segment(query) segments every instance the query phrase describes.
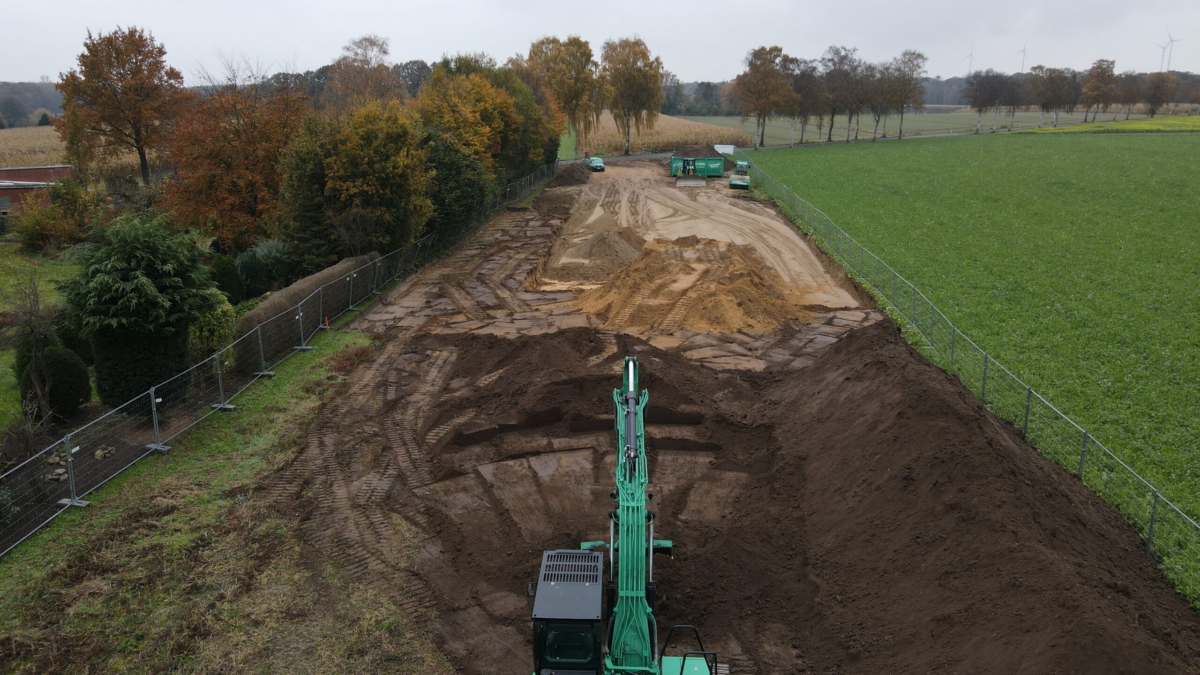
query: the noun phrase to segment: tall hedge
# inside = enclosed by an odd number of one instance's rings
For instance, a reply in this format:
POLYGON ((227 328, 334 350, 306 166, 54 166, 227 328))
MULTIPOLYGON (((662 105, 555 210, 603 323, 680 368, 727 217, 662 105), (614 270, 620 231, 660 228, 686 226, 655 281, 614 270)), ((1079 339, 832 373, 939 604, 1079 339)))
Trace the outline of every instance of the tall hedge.
POLYGON ((106 232, 106 242, 89 257, 80 272, 62 285, 65 307, 72 320, 94 344, 98 395, 106 405, 117 406, 188 367, 187 342, 189 325, 224 300, 200 260, 199 250, 193 237, 171 233, 163 217, 143 215, 120 217, 106 232))

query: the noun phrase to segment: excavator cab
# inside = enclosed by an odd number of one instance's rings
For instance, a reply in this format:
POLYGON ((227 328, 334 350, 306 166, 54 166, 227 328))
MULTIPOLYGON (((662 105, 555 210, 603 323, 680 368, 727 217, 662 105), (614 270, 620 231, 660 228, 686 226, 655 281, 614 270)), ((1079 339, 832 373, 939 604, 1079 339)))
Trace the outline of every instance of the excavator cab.
POLYGON ((534 675, 595 675, 602 672, 603 660, 602 650, 603 556, 600 552, 581 550, 544 551, 535 594, 533 615, 534 675))

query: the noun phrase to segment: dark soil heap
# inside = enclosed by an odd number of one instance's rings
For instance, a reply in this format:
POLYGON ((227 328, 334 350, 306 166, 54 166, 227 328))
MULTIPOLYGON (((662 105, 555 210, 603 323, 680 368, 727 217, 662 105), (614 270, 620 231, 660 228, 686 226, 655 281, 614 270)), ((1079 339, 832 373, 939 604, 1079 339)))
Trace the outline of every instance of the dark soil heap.
POLYGON ((736 162, 728 157, 725 157, 710 144, 693 144, 679 147, 672 155, 676 157, 703 158, 724 157, 724 167, 726 171, 731 170, 736 166, 736 162))
POLYGON ((580 162, 576 163, 568 164, 561 172, 545 185, 545 189, 550 189, 558 187, 572 186, 585 184, 589 182, 591 178, 591 170, 580 162))
POLYGON ((413 572, 426 579, 440 612, 434 628, 447 652, 464 672, 516 672, 527 665, 529 600, 521 591, 535 577, 541 549, 577 547, 579 541, 606 537, 612 478, 611 395, 620 354, 637 353, 651 398, 647 426, 656 535, 676 541, 676 559, 655 558, 659 625, 693 624, 736 673, 1196 673, 1200 667, 1200 618, 1167 584, 1125 521, 1069 474, 1040 456, 950 377, 909 348, 889 321, 842 338, 816 365, 797 373, 720 373, 623 335, 603 368, 604 343, 588 328, 510 340, 486 336, 427 336, 413 346, 414 354, 457 353, 446 381, 479 383, 447 394, 428 412, 428 427, 439 428, 468 414, 474 418, 429 451, 433 481, 420 505, 439 541, 437 557, 413 572))

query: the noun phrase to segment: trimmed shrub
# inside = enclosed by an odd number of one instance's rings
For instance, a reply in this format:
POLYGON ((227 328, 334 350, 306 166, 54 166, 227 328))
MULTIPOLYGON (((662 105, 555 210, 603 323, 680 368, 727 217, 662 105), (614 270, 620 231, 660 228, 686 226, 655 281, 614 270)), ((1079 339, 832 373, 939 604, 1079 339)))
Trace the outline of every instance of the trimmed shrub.
POLYGON ((226 297, 231 304, 241 303, 245 298, 244 287, 235 262, 230 256, 218 255, 214 259, 210 267, 210 274, 217 287, 226 297))
POLYGON ((78 328, 70 321, 65 313, 60 313, 55 317, 54 330, 57 337, 62 346, 75 353, 85 365, 90 366, 94 364, 94 355, 90 341, 83 337, 78 328))
POLYGON ((164 219, 132 216, 119 219, 105 232, 107 242, 92 254, 78 275, 61 284, 68 314, 93 341, 98 392, 103 403, 116 407, 187 368, 189 325, 223 302, 225 298, 213 285, 192 236, 171 234, 164 219))
MULTIPOLYGON (((48 395, 50 408, 53 413, 62 416, 72 414, 82 405, 91 399, 91 389, 90 378, 86 364, 72 351, 58 344, 51 343, 43 349, 41 358, 43 365, 45 378, 49 382, 48 395)), ((21 399, 26 401, 35 396, 30 368, 32 358, 28 338, 18 341, 13 368, 20 391, 21 399)))
MULTIPOLYGON (((190 366, 188 348, 188 329, 179 329, 172 333, 159 335, 123 330, 106 330, 97 332, 93 338, 96 355, 96 386, 101 400, 107 405, 116 407, 137 396, 144 394, 152 386, 160 384, 182 372, 190 366)), ((174 381, 169 389, 161 389, 156 393, 167 402, 178 400, 186 393, 187 381, 185 376, 174 381)))
POLYGON ((87 367, 79 356, 63 346, 51 345, 44 350, 42 356, 50 383, 49 398, 51 408, 56 415, 65 416, 72 414, 91 399, 92 392, 90 378, 87 367))
POLYGON ((229 344, 232 338, 236 316, 234 309, 228 302, 224 302, 214 309, 197 319, 190 327, 189 348, 192 362, 196 363, 210 356, 220 349, 229 344))

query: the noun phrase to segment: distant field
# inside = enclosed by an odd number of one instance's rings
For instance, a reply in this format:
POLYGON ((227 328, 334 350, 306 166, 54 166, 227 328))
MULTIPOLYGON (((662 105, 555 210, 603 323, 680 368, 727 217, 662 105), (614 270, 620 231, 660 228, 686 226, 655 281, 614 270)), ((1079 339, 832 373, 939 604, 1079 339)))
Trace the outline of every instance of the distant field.
MULTIPOLYGON (((693 121, 678 117, 660 115, 654 128, 641 134, 634 134, 631 140, 631 154, 651 149, 674 148, 682 145, 695 144, 728 144, 744 146, 751 142, 750 137, 738 128, 727 125, 717 125, 693 121)), ((622 154, 624 150, 624 137, 619 132, 611 115, 606 111, 601 118, 600 128, 577 146, 576 150, 581 156, 584 151, 589 151, 594 155, 608 156, 622 154)), ((560 157, 566 157, 563 152, 560 147, 560 157)))
POLYGON ((1113 121, 1105 122, 1101 121, 1094 124, 1078 125, 1067 127, 1037 129, 1022 133, 1054 134, 1067 133, 1151 133, 1174 132, 1200 132, 1200 115, 1191 115, 1187 116, 1173 116, 1113 121))
MULTIPOLYGON (((904 136, 932 135, 975 131, 976 126, 976 114, 972 112, 906 114, 904 118, 904 136)), ((1038 112, 1018 112, 1014 119, 1002 113, 997 121, 997 129, 1008 130, 1010 123, 1017 129, 1035 127, 1041 122, 1048 125, 1053 119, 1048 115, 1043 118, 1038 112)), ((792 127, 790 121, 783 119, 774 119, 768 123, 766 133, 766 145, 784 145, 792 142, 792 127)), ((684 119, 743 130, 752 139, 755 129, 755 121, 752 117, 743 123, 736 117, 685 117, 684 119)), ((874 132, 874 119, 868 114, 864 114, 860 122, 856 117, 850 131, 851 138, 855 138, 856 128, 858 139, 871 139, 874 132)), ((820 133, 815 120, 804 129, 803 137, 805 142, 814 141, 828 136, 828 124, 820 133)), ((843 115, 835 118, 833 141, 846 141, 847 121, 843 115)), ((886 128, 880 123, 880 136, 895 137, 899 123, 899 115, 888 117, 886 128)), ((1084 115, 1080 112, 1076 114, 1059 114, 1059 126, 1069 126, 1081 123, 1084 115)), ((988 114, 983 117, 982 132, 989 133, 992 129, 992 116, 988 114)), ((801 139, 801 127, 796 125, 794 139, 797 144, 801 139)), ((1107 116, 1101 115, 1100 120, 1112 119, 1111 111, 1107 116)))
POLYGON ((37 166, 63 164, 66 160, 64 147, 53 127, 20 127, 0 130, 0 167, 37 166))
POLYGON ((1196 214, 1200 212, 1200 134, 1071 134, 1045 136, 1025 134, 929 139, 911 143, 856 144, 754 153, 759 165, 829 215, 839 225, 923 290, 966 334, 1109 447, 1190 514, 1200 513, 1200 464, 1196 458, 1200 421, 1195 409, 1200 397, 1200 294, 1194 289, 1200 273, 1200 239, 1196 235, 1196 214))

